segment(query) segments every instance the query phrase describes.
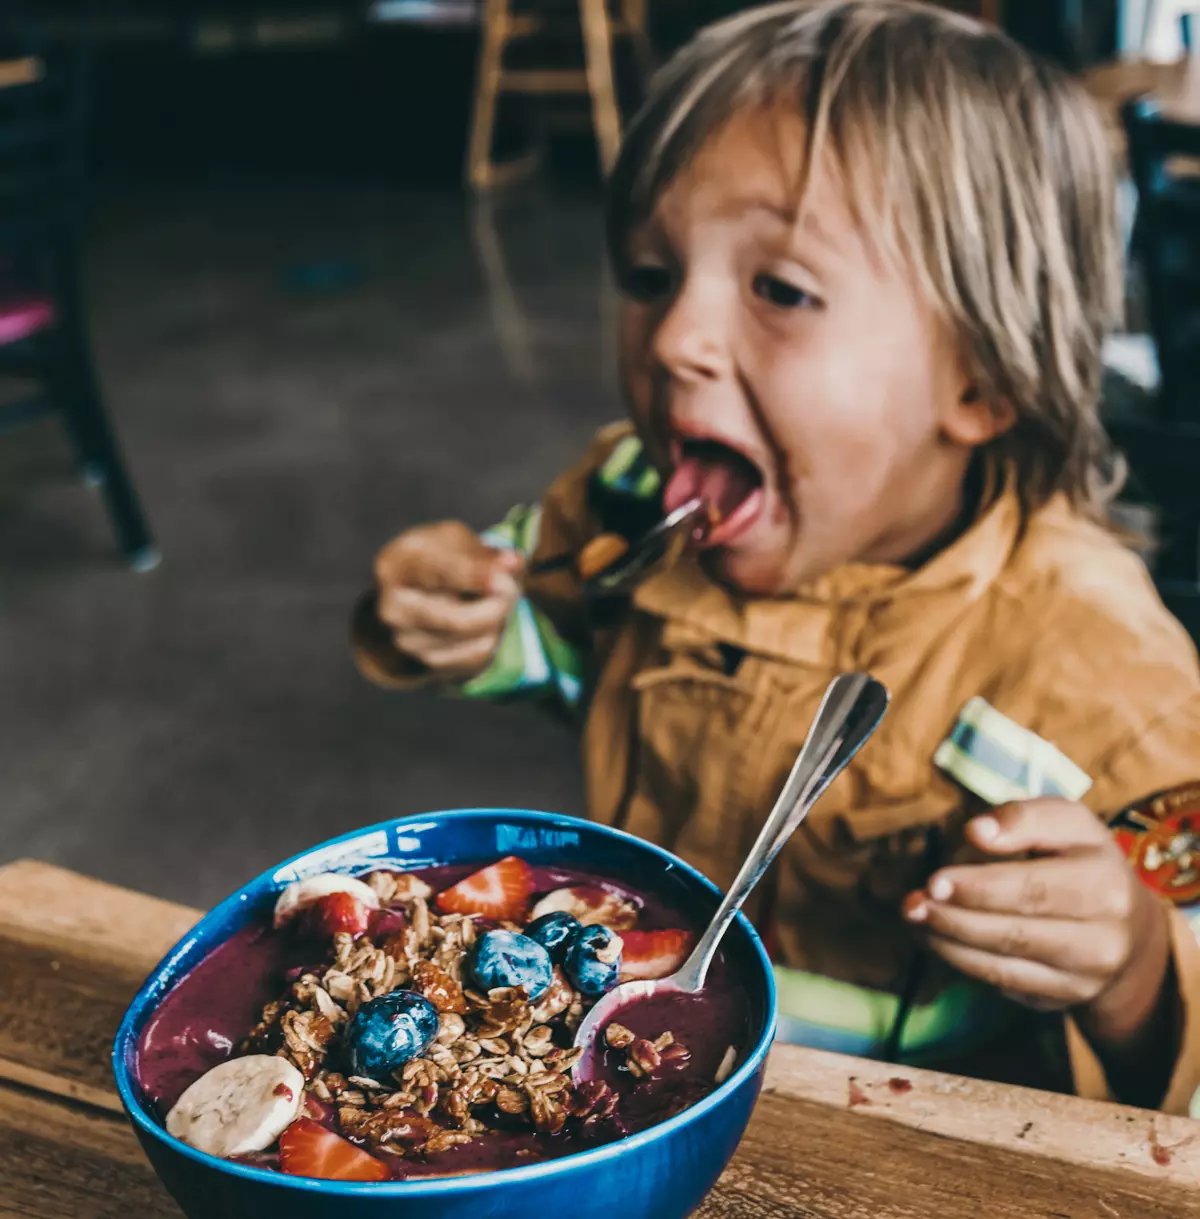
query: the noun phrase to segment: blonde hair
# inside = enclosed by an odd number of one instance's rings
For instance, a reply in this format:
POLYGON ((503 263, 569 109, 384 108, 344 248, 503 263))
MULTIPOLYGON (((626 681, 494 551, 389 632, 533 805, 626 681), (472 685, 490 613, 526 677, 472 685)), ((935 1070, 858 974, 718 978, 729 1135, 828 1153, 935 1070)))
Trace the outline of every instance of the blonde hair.
POLYGON ((1102 341, 1121 313, 1122 270, 1112 158, 1103 121, 1079 84, 990 26, 931 6, 902 0, 786 0, 750 10, 704 29, 666 65, 629 131, 610 183, 608 223, 612 257, 622 260, 630 230, 650 215, 660 194, 706 142, 736 114, 755 108, 795 107, 808 130, 805 178, 828 149, 838 159, 858 221, 884 251, 898 258, 953 329, 981 396, 1011 406, 1017 422, 990 448, 1015 467, 1022 505, 1031 512, 1061 491, 1084 513, 1101 519, 1123 481, 1123 468, 1098 420, 1102 341))

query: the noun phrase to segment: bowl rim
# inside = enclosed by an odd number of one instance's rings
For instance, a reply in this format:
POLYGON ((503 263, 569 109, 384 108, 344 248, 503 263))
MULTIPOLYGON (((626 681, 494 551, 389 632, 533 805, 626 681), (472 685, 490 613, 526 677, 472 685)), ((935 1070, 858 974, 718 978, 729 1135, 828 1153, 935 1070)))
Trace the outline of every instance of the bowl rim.
POLYGON ((699 871, 670 852, 621 829, 566 815, 523 809, 478 807, 413 814, 381 821, 320 842, 267 869, 244 884, 202 916, 150 971, 126 1010, 114 1039, 111 1062, 122 1105, 137 1130, 186 1158, 230 1176, 283 1189, 293 1188, 326 1195, 430 1198, 450 1193, 463 1194, 550 1179, 612 1160, 671 1135, 715 1109, 760 1070, 777 1032, 777 995, 772 966, 758 933, 740 911, 735 920, 747 936, 764 978, 767 1016, 757 1042, 736 1071, 705 1098, 666 1121, 602 1146, 534 1164, 457 1177, 429 1178, 383 1182, 349 1182, 297 1176, 223 1159, 201 1151, 170 1135, 134 1095, 125 1052, 127 1046, 134 1046, 146 1021, 169 992, 169 987, 140 1019, 159 981, 194 944, 204 925, 218 922, 245 904, 247 891, 263 886, 282 888, 275 880, 279 873, 319 851, 414 822, 503 818, 538 822, 566 830, 596 832, 624 841, 657 857, 718 898, 722 891, 699 871))

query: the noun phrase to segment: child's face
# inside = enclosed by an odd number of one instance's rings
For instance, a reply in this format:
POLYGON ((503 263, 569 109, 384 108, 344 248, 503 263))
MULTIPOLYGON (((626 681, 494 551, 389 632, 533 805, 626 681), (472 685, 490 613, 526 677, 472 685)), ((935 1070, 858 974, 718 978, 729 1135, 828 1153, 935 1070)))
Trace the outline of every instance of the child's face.
POLYGON ((901 272, 885 264, 857 227, 833 166, 816 170, 803 224, 794 218, 795 183, 799 180, 804 132, 799 118, 746 115, 719 132, 661 197, 650 221, 633 234, 621 280, 627 296, 622 333, 623 377, 635 422, 667 478, 667 510, 700 493, 716 506, 725 519, 710 535, 706 559, 714 575, 743 592, 764 595, 787 593, 808 579, 848 562, 903 562, 934 542, 957 518, 970 451, 995 433, 994 413, 974 399, 949 334, 901 272))

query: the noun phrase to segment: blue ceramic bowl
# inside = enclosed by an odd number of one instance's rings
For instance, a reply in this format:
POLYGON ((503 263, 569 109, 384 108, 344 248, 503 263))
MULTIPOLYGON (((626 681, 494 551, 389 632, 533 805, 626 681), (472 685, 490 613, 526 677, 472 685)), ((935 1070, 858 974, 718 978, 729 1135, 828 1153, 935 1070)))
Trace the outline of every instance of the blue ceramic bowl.
POLYGON ((211 911, 160 963, 134 999, 119 1029, 112 1058, 119 1092, 144 1149, 160 1178, 190 1219, 253 1219, 284 1214, 291 1219, 502 1219, 568 1215, 573 1219, 611 1219, 616 1208, 623 1219, 680 1219, 696 1208, 730 1159, 746 1127, 760 1089, 765 1060, 775 1032, 775 991, 768 959, 750 924, 740 917, 727 934, 724 947, 746 977, 752 1035, 740 1068, 707 1098, 672 1119, 621 1141, 549 1162, 487 1174, 442 1180, 357 1184, 301 1178, 229 1162, 202 1153, 168 1136, 136 1081, 134 1065, 139 1035, 158 1004, 175 984, 230 935, 271 908, 280 889, 297 878, 326 871, 359 872, 391 864, 409 869, 486 861, 516 853, 531 862, 611 875, 666 898, 703 926, 720 898, 713 885, 677 858, 628 834, 574 819, 524 811, 478 810, 433 814, 389 822, 333 840, 259 876, 211 911))

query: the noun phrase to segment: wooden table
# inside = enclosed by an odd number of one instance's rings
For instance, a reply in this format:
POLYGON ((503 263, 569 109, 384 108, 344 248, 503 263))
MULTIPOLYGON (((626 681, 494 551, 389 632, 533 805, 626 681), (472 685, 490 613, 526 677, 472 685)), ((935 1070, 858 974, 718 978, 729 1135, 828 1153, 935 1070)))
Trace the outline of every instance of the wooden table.
MULTIPOLYGON (((766 1087, 744 1143, 699 1214, 704 1219, 1046 1219, 1166 1219, 1200 1214, 1200 1122, 782 1046, 771 1055, 766 1087)), ((0 868, 0 1216, 40 1219, 178 1219, 180 1212, 155 1179, 122 1115, 108 1070, 109 1046, 124 1007, 144 975, 199 913, 38 863, 24 862, 0 868)))

